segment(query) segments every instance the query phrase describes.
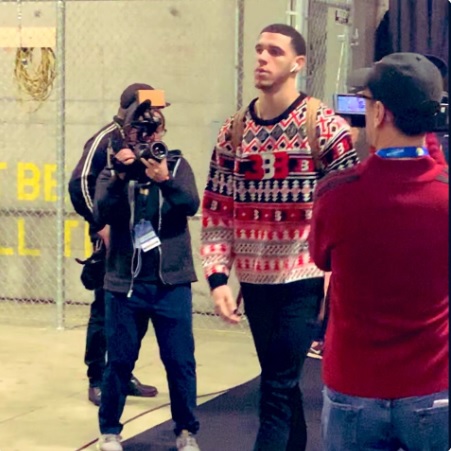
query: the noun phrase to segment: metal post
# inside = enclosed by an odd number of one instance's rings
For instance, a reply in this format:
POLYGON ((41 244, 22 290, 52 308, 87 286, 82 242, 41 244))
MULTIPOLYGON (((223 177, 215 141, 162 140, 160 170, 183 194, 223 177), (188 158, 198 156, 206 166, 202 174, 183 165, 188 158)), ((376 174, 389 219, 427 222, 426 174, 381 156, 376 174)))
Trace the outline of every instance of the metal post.
MULTIPOLYGON (((288 0, 287 11, 286 10, 287 20, 287 24, 292 26, 298 30, 302 35, 307 42, 308 46, 308 0, 288 0)), ((297 88, 301 91, 306 92, 307 82, 306 83, 307 78, 306 74, 307 72, 307 68, 304 68, 304 70, 300 72, 297 78, 297 88)))
POLYGON ((244 22, 245 4, 245 0, 236 0, 235 36, 235 67, 236 71, 235 88, 236 110, 238 111, 243 105, 243 85, 244 63, 244 22))
POLYGON ((64 231, 65 209, 65 189, 66 185, 65 180, 65 39, 66 7, 66 0, 57 0, 56 5, 57 26, 56 33, 56 90, 57 104, 56 113, 57 117, 56 126, 56 151, 57 173, 57 200, 56 223, 56 236, 57 240, 56 247, 56 286, 55 301, 57 309, 57 329, 60 330, 64 329, 65 321, 64 315, 65 299, 65 273, 64 250, 64 231))

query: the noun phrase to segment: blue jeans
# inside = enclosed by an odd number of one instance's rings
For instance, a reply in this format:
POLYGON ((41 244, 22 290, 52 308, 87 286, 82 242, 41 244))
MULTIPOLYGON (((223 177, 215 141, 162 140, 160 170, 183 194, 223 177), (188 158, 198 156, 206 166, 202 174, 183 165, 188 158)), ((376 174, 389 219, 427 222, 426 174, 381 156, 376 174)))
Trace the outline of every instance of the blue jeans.
MULTIPOLYGON (((90 387, 101 387, 104 372, 106 364, 106 348, 105 325, 105 293, 102 287, 94 291, 95 295, 94 300, 91 304, 90 311, 90 315, 87 328, 85 354, 85 363, 88 367, 87 374, 90 387)), ((148 326, 147 320, 138 331, 139 344, 138 351, 141 344, 142 339, 146 334, 148 326)))
POLYGON ((102 434, 119 434, 123 426, 120 422, 124 407, 130 379, 140 348, 140 331, 144 329, 150 318, 154 327, 162 361, 166 369, 170 397, 172 418, 175 423, 174 431, 177 436, 183 428, 195 434, 199 428, 199 424, 194 415, 196 404, 196 367, 194 355, 194 339, 192 329, 192 296, 190 284, 171 286, 136 283, 131 297, 127 298, 125 294, 106 292, 105 330, 107 343, 107 363, 103 378, 101 404, 99 411, 99 425, 102 434))
POLYGON ((249 322, 261 368, 260 425, 253 451, 302 451, 306 450, 307 428, 304 415, 302 394, 299 384, 303 365, 312 340, 320 303, 324 295, 324 278, 314 278, 286 284, 272 285, 241 284, 245 311, 249 322))
POLYGON ((449 450, 448 439, 448 404, 438 402, 434 407, 434 401, 443 400, 448 400, 448 391, 425 396, 402 398, 394 400, 375 399, 350 396, 342 394, 325 387, 323 394, 322 431, 325 451, 370 451, 377 450, 396 451, 400 449, 408 451, 445 451, 449 450))

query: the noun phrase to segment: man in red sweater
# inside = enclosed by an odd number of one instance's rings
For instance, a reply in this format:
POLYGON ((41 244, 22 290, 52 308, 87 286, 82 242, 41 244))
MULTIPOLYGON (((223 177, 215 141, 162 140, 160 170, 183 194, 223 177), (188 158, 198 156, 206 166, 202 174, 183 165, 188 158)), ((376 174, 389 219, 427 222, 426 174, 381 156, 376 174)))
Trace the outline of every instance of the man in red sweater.
POLYGON ((449 297, 448 278, 449 210, 448 167, 433 159, 424 145, 426 133, 432 129, 442 92, 440 72, 426 57, 412 53, 397 53, 386 57, 366 71, 362 94, 366 101, 366 131, 369 142, 377 151, 357 167, 326 176, 317 186, 309 243, 312 258, 321 270, 332 271, 330 317, 326 338, 327 345, 323 359, 324 399, 322 422, 324 443, 326 451, 377 450, 448 450, 448 381, 449 377, 448 324, 449 297))

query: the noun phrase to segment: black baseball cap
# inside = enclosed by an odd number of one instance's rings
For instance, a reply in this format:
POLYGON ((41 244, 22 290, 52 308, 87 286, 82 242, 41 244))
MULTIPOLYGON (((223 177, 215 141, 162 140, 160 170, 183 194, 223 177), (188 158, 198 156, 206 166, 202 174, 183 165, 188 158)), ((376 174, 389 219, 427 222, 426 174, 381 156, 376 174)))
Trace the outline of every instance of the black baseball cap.
MULTIPOLYGON (((141 83, 133 83, 126 88, 122 93, 120 99, 120 108, 126 109, 130 107, 137 99, 136 94, 137 96, 137 91, 142 90, 152 90, 156 89, 147 84, 141 83)), ((170 103, 166 102, 166 106, 170 106, 170 103)))
POLYGON ((446 77, 448 73, 448 66, 446 62, 441 58, 434 55, 427 54, 423 55, 432 62, 439 70, 442 76, 442 79, 446 77))
POLYGON ((417 53, 404 52, 390 54, 379 61, 369 68, 360 69, 351 73, 347 84, 353 87, 354 92, 368 88, 375 100, 380 100, 394 115, 405 117, 430 117, 435 115, 439 109, 443 91, 443 82, 441 74, 436 65, 425 56, 417 53))

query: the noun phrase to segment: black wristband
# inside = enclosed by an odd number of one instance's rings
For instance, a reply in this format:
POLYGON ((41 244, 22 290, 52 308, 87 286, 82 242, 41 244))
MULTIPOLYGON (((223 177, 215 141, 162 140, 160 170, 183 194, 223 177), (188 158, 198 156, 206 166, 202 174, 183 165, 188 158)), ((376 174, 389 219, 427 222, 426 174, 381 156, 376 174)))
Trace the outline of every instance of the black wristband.
POLYGON ((215 273, 208 277, 208 282, 211 290, 223 285, 227 285, 228 279, 227 275, 223 273, 215 273))

